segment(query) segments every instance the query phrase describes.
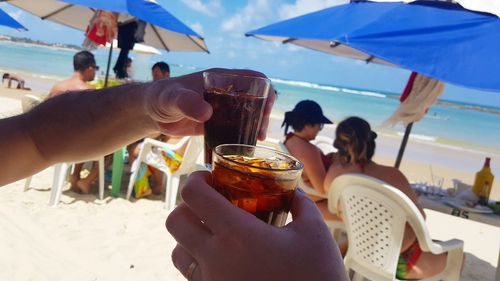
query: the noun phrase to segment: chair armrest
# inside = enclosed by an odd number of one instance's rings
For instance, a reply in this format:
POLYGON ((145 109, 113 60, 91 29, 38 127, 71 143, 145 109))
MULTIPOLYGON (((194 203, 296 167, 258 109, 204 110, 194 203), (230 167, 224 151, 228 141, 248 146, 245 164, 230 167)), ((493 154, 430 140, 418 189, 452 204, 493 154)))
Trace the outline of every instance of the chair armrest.
POLYGON ((178 142, 174 144, 170 144, 153 139, 149 138, 145 138, 143 142, 148 143, 154 146, 155 146, 171 150, 175 151, 175 150, 180 148, 188 141, 190 137, 185 137, 178 142))
POLYGON ((313 188, 308 186, 303 182, 302 181, 299 185, 300 188, 307 194, 319 197, 324 198, 326 199, 327 197, 326 195, 319 192, 313 188))
POLYGON ((450 239, 452 240, 435 242, 430 243, 429 251, 435 255, 463 248, 464 244, 462 240, 456 239, 450 239))

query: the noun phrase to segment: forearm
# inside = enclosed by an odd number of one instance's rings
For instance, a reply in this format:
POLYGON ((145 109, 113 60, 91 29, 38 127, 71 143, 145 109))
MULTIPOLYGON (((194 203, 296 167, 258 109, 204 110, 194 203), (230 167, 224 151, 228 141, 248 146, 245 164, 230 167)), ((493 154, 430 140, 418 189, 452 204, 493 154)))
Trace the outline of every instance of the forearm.
POLYGON ((138 84, 112 88, 99 91, 85 91, 65 94, 48 100, 29 112, 26 117, 26 129, 43 159, 47 161, 49 165, 58 162, 89 160, 109 153, 120 147, 130 143, 157 129, 150 117, 146 115, 144 110, 145 90, 148 84, 138 84))

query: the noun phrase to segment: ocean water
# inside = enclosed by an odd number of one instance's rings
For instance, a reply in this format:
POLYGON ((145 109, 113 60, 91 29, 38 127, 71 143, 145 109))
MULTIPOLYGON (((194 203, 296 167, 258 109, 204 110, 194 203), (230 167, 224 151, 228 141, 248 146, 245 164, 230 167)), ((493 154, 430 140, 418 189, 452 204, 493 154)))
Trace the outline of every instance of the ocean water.
MULTIPOLYGON (((394 93, 375 92, 368 89, 352 89, 337 87, 333 85, 320 85, 302 81, 290 81, 279 78, 272 78, 273 84, 279 93, 278 98, 273 110, 274 115, 283 116, 284 112, 293 109, 294 105, 301 100, 308 99, 314 100, 321 105, 326 116, 336 123, 349 116, 359 116, 367 119, 377 131, 389 134, 400 135, 404 132, 404 128, 401 124, 391 128, 383 128, 379 126, 392 114, 400 103, 394 93)), ((457 104, 452 106, 444 105, 435 105, 430 108, 428 114, 420 121, 414 124, 412 132, 412 137, 424 142, 437 143, 473 149, 500 152, 500 109, 494 108, 496 112, 484 112, 480 110, 463 109, 468 104, 457 104)), ((9 69, 44 77, 61 78, 69 76, 72 72, 72 56, 76 51, 28 45, 14 44, 0 41, 0 70, 9 69)), ((134 79, 146 81, 151 79, 150 69, 153 63, 166 58, 161 56, 131 53, 133 60, 133 75, 134 79)), ((100 49, 95 52, 97 63, 100 67, 99 75, 104 76, 108 54, 108 49, 100 49)), ((200 70, 195 67, 172 64, 171 71, 173 76, 178 76, 200 70)), ((111 69, 118 54, 114 52, 111 69)))

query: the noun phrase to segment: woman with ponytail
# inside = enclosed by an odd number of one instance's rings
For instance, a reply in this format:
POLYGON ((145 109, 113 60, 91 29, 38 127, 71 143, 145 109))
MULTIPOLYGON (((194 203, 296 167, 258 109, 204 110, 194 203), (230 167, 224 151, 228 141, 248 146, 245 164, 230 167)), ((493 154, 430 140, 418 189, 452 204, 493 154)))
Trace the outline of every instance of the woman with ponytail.
MULTIPOLYGON (((375 141, 377 134, 372 131, 368 122, 358 117, 349 117, 338 124, 336 131, 336 137, 334 143, 334 147, 338 149, 336 160, 329 168, 325 177, 324 185, 324 189, 328 191, 333 180, 338 176, 349 173, 361 173, 381 180, 397 188, 407 195, 417 207, 425 218, 425 214, 416 194, 412 190, 408 181, 401 171, 393 167, 380 165, 376 163, 372 160, 375 150, 375 141)), ((407 223, 404 235, 396 276, 399 279, 423 279, 438 274, 445 268, 446 262, 446 254, 434 255, 429 252, 422 252, 419 246, 414 233, 410 226, 407 223)), ((326 200, 316 203, 327 220, 342 219, 329 213, 326 200)), ((346 249, 341 245, 342 254, 344 254, 346 249)))
MULTIPOLYGON (((302 176, 304 181, 321 194, 326 194, 323 188, 323 184, 326 173, 332 161, 332 155, 324 155, 318 147, 309 142, 314 140, 325 124, 333 124, 330 120, 324 116, 321 107, 315 102, 311 100, 303 100, 298 103, 292 111, 286 112, 282 127, 285 126, 285 138, 284 143, 290 153, 304 164, 304 170, 302 176), (288 132, 289 126, 293 128, 293 132, 288 132)), ((309 195, 309 197, 315 201, 320 200, 320 197, 309 195)))

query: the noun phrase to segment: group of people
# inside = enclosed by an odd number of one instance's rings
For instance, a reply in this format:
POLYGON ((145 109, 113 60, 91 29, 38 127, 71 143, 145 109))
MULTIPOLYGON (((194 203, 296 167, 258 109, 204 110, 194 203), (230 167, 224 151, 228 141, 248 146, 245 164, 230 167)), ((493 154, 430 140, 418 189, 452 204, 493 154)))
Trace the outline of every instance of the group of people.
MULTIPOLYGON (((152 67, 153 82, 137 83, 97 90, 85 83, 93 79, 97 68, 93 54, 84 51, 74 55, 74 76, 57 84, 52 88, 49 99, 25 114, 0 120, 0 160, 5 166, 0 171, 0 186, 28 176, 58 162, 79 161, 111 153, 118 148, 132 144, 149 135, 185 136, 203 134, 203 124, 212 115, 212 108, 203 98, 202 71, 170 79, 168 64, 159 63, 152 67)), ((322 198, 309 198, 299 189, 295 193, 291 209, 293 221, 285 227, 279 228, 266 224, 243 210, 236 208, 210 186, 212 182, 210 172, 195 172, 189 177, 182 190, 183 202, 167 218, 166 227, 178 243, 172 253, 172 262, 188 280, 241 280, 334 280, 339 281, 348 280, 339 249, 322 218, 330 215, 322 198)), ((303 101, 285 115, 286 135, 285 144, 290 152, 304 163, 304 180, 321 193, 327 194, 331 182, 340 175, 353 172, 366 174, 385 181, 401 190, 422 210, 404 175, 396 169, 373 162, 376 135, 366 121, 355 116, 338 123, 334 145, 339 152, 324 156, 319 149, 310 143, 330 120, 324 116, 319 105, 311 101, 303 101), (292 133, 287 133, 288 125, 294 129, 292 133)), ((411 279, 425 277, 439 272, 444 266, 444 256, 418 252, 418 243, 411 228, 407 226, 401 251, 403 259, 409 257, 407 271, 398 276, 411 279)), ((276 92, 271 87, 264 111, 264 115, 258 136, 260 140, 264 140, 276 92)), ((209 71, 238 75, 266 77, 260 73, 248 70, 213 69, 209 71)), ((71 180, 81 192, 88 192, 87 182, 75 173, 71 180)), ((130 151, 133 158, 136 147, 130 151)))
MULTIPOLYGON (((343 220, 338 215, 330 213, 328 209, 327 195, 333 181, 340 175, 351 173, 361 173, 381 180, 397 188, 407 195, 425 217, 422 206, 404 174, 399 170, 393 167, 381 165, 373 161, 375 151, 377 134, 371 128, 368 122, 358 117, 350 117, 342 121, 337 125, 333 145, 338 152, 326 155, 317 147, 310 142, 315 139, 325 124, 332 124, 330 120, 324 116, 320 105, 310 99, 298 103, 292 111, 286 112, 283 124, 285 128, 285 138, 284 143, 290 153, 304 163, 303 179, 305 183, 324 196, 307 195, 314 202, 326 220, 343 220), (289 125, 293 128, 293 132, 288 132, 289 125)), ((396 276, 400 279, 423 279, 438 274, 446 267, 446 254, 435 255, 421 250, 413 230, 407 225, 405 231, 396 276)), ((347 249, 347 244, 339 245, 343 255, 347 249)))
MULTIPOLYGON (((51 89, 47 98, 51 98, 74 91, 82 91, 96 89, 89 82, 94 80, 96 73, 99 69, 97 65, 93 54, 88 51, 80 51, 73 56, 73 67, 74 71, 71 77, 55 84, 51 89)), ((82 178, 81 173, 84 163, 76 164, 70 177, 71 189, 76 192, 85 194, 90 193, 93 182, 97 179, 99 175, 97 163, 93 163, 93 166, 88 175, 82 178)), ((160 61, 153 65, 151 71, 153 81, 170 78, 170 67, 166 62, 160 61)), ((155 183, 152 189, 153 193, 158 194, 162 192, 163 173, 153 168, 150 168, 155 183)), ((133 163, 138 156, 143 138, 142 138, 128 145, 127 148, 129 155, 129 162, 133 163)), ((147 136, 165 141, 175 142, 179 139, 175 137, 170 138, 157 132, 147 136)), ((109 154, 105 159, 105 165, 109 166, 113 158, 109 154)), ((127 62, 131 64, 131 60, 127 62)))

